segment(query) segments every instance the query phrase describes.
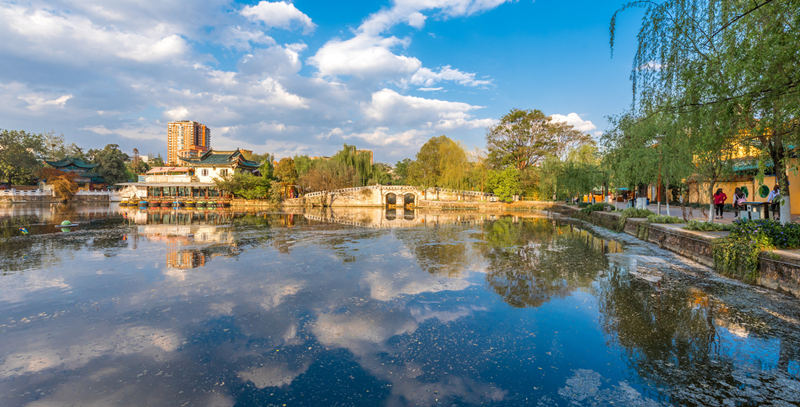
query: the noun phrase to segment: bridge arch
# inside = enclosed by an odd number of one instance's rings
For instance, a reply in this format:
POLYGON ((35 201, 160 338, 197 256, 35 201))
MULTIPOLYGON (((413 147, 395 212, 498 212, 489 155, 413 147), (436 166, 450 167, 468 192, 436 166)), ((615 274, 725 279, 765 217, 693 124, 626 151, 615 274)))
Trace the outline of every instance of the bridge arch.
POLYGON ((393 206, 398 204, 398 197, 396 193, 392 192, 385 193, 385 197, 384 202, 386 206, 393 206))

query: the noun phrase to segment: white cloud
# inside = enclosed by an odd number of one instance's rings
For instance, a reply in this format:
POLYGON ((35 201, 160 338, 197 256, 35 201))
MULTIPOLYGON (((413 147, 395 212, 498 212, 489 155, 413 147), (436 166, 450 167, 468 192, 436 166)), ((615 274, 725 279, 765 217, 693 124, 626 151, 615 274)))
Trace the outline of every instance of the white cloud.
POLYGON ((388 30, 398 24, 405 24, 418 29, 422 28, 427 18, 423 11, 429 12, 438 10, 441 17, 458 17, 467 16, 496 7, 510 0, 397 0, 393 7, 382 10, 369 16, 358 28, 354 37, 346 40, 337 39, 327 42, 311 59, 311 64, 317 67, 321 76, 350 75, 380 81, 399 79, 401 83, 406 82, 416 85, 430 86, 441 81, 452 81, 465 86, 484 86, 490 84, 489 80, 475 78, 476 74, 462 72, 449 66, 440 67, 437 73, 423 66, 417 58, 396 54, 393 49, 409 46, 408 40, 382 35, 388 30))
POLYGON ((160 24, 143 31, 129 32, 95 24, 86 17, 58 13, 44 9, 27 9, 20 6, 6 5, 0 7, 0 34, 4 39, 4 45, 0 44, 0 50, 4 49, 23 53, 30 57, 48 59, 58 59, 81 65, 93 60, 114 58, 145 63, 157 62, 181 56, 188 51, 188 46, 183 38, 170 30, 166 24, 160 24))
POLYGON ((356 138, 376 146, 400 145, 405 146, 415 146, 421 144, 421 141, 430 136, 429 132, 421 130, 413 129, 397 133, 391 133, 388 127, 379 127, 371 131, 341 135, 345 139, 351 139, 356 138))
POLYGON ((464 86, 485 86, 490 84, 491 80, 482 80, 476 79, 476 74, 462 72, 449 66, 439 67, 438 73, 426 68, 421 68, 410 78, 410 84, 417 85, 431 86, 442 81, 452 81, 464 86))
POLYGON ((241 11, 242 15, 251 19, 262 22, 269 27, 290 28, 294 22, 298 24, 308 31, 313 30, 315 26, 310 17, 299 10, 292 4, 284 1, 272 2, 263 0, 253 6, 246 6, 241 11))
POLYGON ((585 133, 589 133, 597 129, 596 125, 589 120, 585 120, 581 118, 578 114, 573 112, 566 115, 556 114, 550 115, 553 121, 566 123, 572 126, 576 129, 580 131, 585 133))
POLYGON ((364 116, 378 123, 409 124, 423 124, 427 127, 442 130, 461 128, 484 128, 495 122, 491 119, 476 119, 469 112, 483 107, 460 102, 455 102, 437 99, 430 99, 412 96, 402 95, 391 89, 383 89, 372 94, 371 102, 363 106, 364 116))
POLYGON ((398 46, 407 45, 407 43, 395 37, 384 38, 366 35, 358 35, 348 40, 334 40, 327 43, 310 59, 310 63, 317 67, 321 76, 353 75, 361 78, 376 77, 387 79, 410 75, 420 69, 423 64, 416 58, 394 54, 391 49, 398 46))
POLYGON ((186 107, 180 106, 166 111, 165 110, 164 114, 169 120, 173 121, 186 120, 189 116, 189 111, 186 107))
POLYGON ((167 120, 195 119, 212 127, 214 148, 247 147, 281 156, 297 154, 331 154, 346 140, 360 140, 375 147, 376 159, 408 153, 433 134, 444 132, 455 138, 472 137, 493 121, 474 114, 481 107, 453 100, 405 97, 396 89, 447 92, 450 85, 481 87, 491 82, 488 78, 447 65, 427 67, 407 50, 411 39, 369 29, 369 24, 382 22, 387 29, 400 24, 422 29, 428 20, 458 17, 493 7, 496 2, 466 1, 400 1, 366 18, 350 37, 322 39, 324 44, 310 51, 297 32, 283 33, 280 44, 265 27, 313 29, 313 21, 289 2, 261 1, 254 5, 231 7, 229 0, 208 0, 189 8, 179 0, 143 0, 139 2, 106 2, 98 0, 28 0, 24 2, 0 3, 0 51, 8 61, 0 75, 0 95, 7 102, 0 106, 0 119, 8 127, 67 134, 68 141, 92 148, 112 141, 125 148, 164 154, 167 120))

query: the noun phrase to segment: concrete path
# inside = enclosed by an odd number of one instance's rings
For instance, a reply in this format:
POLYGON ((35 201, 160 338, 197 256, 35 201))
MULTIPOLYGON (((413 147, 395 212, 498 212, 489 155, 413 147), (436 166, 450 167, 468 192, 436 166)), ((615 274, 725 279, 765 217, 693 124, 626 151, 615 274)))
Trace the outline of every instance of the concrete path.
MULTIPOLYGON (((702 208, 695 208, 686 206, 686 210, 688 219, 700 221, 707 221, 709 208, 707 206, 702 208)), ((680 205, 678 206, 670 205, 670 210, 668 214, 666 205, 661 205, 661 215, 667 215, 674 216, 679 218, 683 217, 680 205)), ((722 223, 732 223, 735 219, 734 212, 729 210, 723 213, 723 219, 715 219, 715 222, 722 223)), ((624 209, 628 204, 624 202, 615 202, 614 204, 617 209, 624 209)), ((658 207, 656 204, 651 204, 647 208, 654 213, 659 214, 658 207)))

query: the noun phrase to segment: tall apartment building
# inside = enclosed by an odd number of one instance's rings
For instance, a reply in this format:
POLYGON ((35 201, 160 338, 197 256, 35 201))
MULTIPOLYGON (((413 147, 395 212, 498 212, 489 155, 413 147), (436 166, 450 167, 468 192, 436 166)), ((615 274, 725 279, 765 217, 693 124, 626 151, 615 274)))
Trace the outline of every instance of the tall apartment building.
POLYGON ((167 163, 170 165, 178 165, 178 157, 196 157, 201 155, 210 149, 211 133, 210 129, 205 125, 194 121, 177 121, 168 123, 167 134, 168 151, 167 156, 167 163))

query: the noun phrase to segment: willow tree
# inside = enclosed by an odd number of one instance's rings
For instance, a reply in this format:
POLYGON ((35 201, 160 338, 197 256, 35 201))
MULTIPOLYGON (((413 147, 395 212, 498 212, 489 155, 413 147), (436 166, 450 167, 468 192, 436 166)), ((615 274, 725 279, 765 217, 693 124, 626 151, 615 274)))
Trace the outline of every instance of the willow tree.
POLYGON ((368 151, 361 151, 356 148, 356 146, 344 144, 342 149, 334 155, 331 159, 353 169, 356 175, 356 185, 352 186, 366 186, 373 174, 372 154, 368 151))
MULTIPOLYGON (((796 62, 800 56, 800 0, 653 0, 628 2, 613 15, 611 22, 611 47, 613 51, 616 18, 621 11, 635 7, 645 8, 645 12, 638 36, 638 47, 633 61, 632 78, 635 110, 641 115, 662 112, 676 115, 676 126, 691 135, 692 148, 705 150, 698 153, 711 154, 720 146, 728 147, 733 143, 752 143, 766 151, 774 163, 778 180, 785 197, 789 196, 788 181, 789 145, 800 140, 800 70, 796 69, 796 62)), ((787 222, 790 209, 788 204, 782 207, 781 220, 787 222)))
POLYGON ((408 182, 414 185, 426 187, 442 187, 460 189, 465 186, 470 166, 466 153, 462 146, 445 135, 441 135, 428 140, 420 149, 416 156, 416 160, 409 164, 408 171, 408 182))

